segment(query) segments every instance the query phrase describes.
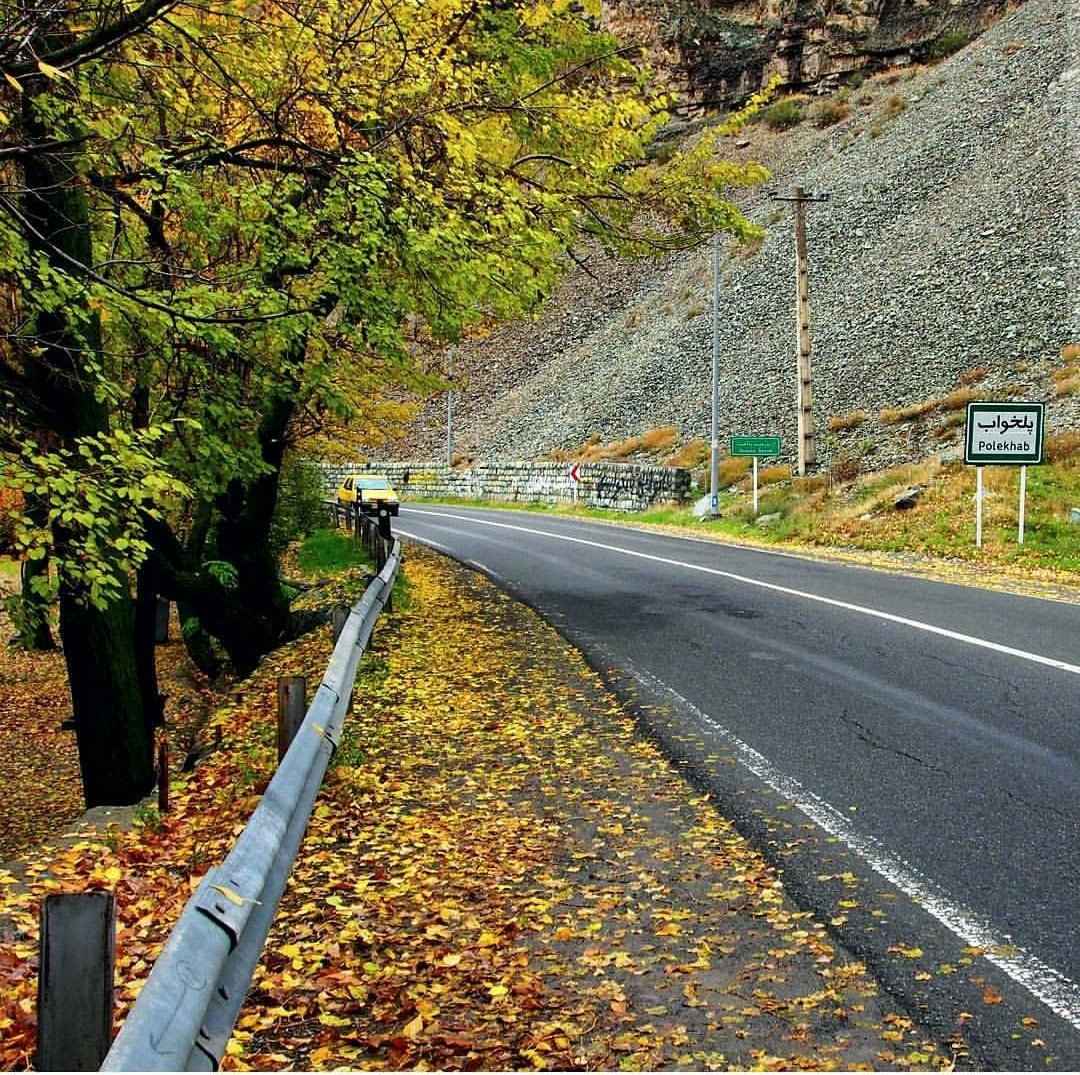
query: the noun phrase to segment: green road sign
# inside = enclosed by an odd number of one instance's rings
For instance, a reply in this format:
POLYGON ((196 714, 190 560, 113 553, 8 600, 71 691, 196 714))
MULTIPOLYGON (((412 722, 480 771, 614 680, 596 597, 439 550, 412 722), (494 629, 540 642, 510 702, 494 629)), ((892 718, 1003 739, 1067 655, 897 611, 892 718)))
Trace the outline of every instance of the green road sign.
POLYGON ((778 456, 781 451, 781 438, 777 436, 732 436, 730 440, 730 448, 729 452, 730 456, 757 457, 765 457, 778 456))
POLYGON ((981 466, 999 464, 1025 465, 1042 463, 1044 404, 1037 402, 969 402, 967 409, 967 422, 965 436, 965 463, 981 466))

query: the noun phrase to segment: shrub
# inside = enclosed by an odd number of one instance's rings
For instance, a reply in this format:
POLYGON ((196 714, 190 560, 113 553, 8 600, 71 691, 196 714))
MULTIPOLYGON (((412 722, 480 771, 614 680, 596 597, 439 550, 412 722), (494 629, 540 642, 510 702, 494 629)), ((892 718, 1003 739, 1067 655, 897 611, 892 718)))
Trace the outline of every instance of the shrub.
POLYGON ((785 130, 795 126, 803 120, 803 98, 796 96, 789 96, 781 99, 768 106, 762 113, 763 120, 769 127, 775 130, 785 130))
POLYGON ((902 95, 894 94, 885 101, 883 112, 887 118, 894 118, 902 113, 907 107, 907 101, 902 95))
POLYGON ((928 50, 927 57, 929 62, 937 62, 953 54, 971 42, 970 34, 962 30, 953 30, 941 34, 936 40, 932 42, 928 50))
POLYGON ((820 474, 804 477, 798 477, 792 478, 792 490, 801 495, 809 495, 813 493, 828 489, 832 481, 828 474, 820 474))
POLYGON ((326 510, 322 502, 326 496, 322 472, 318 465, 306 458, 296 455, 289 455, 283 464, 280 480, 279 493, 271 528, 270 543, 275 552, 280 552, 291 542, 307 535, 324 523, 326 510))
POLYGON ((862 461, 858 456, 842 455, 834 462, 829 471, 829 478, 834 483, 849 482, 858 477, 862 470, 862 461))
POLYGON ((946 416, 944 420, 932 430, 932 435, 935 439, 942 440, 951 434, 966 422, 966 413, 962 410, 956 410, 946 416))
POLYGON ((851 113, 850 105, 845 100, 827 99, 818 103, 813 110, 813 121, 815 126, 819 128, 825 128, 849 117, 851 113))
POLYGON ((828 425, 831 432, 837 432, 854 428, 866 421, 868 416, 863 410, 856 410, 844 416, 834 416, 829 418, 828 425))
POLYGON ((698 439, 687 443, 664 460, 664 464, 673 467, 696 468, 709 461, 709 446, 704 440, 698 439))
POLYGON ((963 387, 955 390, 943 398, 940 403, 940 409, 947 411, 958 411, 966 408, 968 403, 979 398, 984 394, 967 387, 963 387))
POLYGON ((674 426, 667 426, 645 432, 641 437, 639 450, 654 453, 670 450, 678 440, 678 429, 674 426))
POLYGON ((726 457, 719 460, 718 475, 718 482, 721 487, 732 485, 748 474, 752 466, 752 459, 745 457, 726 457))
POLYGON ((1080 391, 1080 344, 1070 344, 1061 347, 1061 358, 1063 365, 1059 368, 1053 370, 1051 374, 1054 382, 1054 391, 1057 396, 1066 396, 1080 391))

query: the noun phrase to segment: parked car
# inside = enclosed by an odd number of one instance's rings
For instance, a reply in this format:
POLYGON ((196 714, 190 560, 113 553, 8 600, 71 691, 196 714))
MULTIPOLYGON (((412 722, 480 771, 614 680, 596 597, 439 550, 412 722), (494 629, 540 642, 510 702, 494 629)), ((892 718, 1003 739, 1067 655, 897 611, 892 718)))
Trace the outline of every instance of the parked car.
POLYGON ((343 507, 356 505, 361 512, 368 515, 377 515, 382 507, 391 515, 398 516, 400 503, 399 498, 386 476, 376 474, 348 475, 337 490, 337 501, 343 507))

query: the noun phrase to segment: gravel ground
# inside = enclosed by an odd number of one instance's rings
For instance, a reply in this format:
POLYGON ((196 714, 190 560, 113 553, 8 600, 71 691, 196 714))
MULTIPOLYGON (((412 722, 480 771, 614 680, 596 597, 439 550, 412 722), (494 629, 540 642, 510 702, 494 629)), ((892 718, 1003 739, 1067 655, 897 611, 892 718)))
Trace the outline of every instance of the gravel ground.
MULTIPOLYGON (((1080 427, 1080 396, 1055 396, 1050 373, 1063 345, 1080 340, 1080 196, 1076 177, 1080 143, 1080 18, 1068 0, 1028 0, 968 47, 937 65, 879 76, 850 93, 851 115, 824 130, 806 122, 782 136, 759 124, 729 142, 731 157, 760 159, 774 171, 770 189, 785 194, 797 185, 831 194, 828 202, 808 208, 816 420, 823 463, 851 453, 870 454, 874 467, 910 460, 955 443, 956 431, 935 439, 943 415, 917 423, 882 426, 877 413, 946 394, 964 371, 983 366, 989 373, 978 390, 1048 400, 1048 433, 1080 427), (851 433, 829 434, 826 421, 857 410, 871 417, 851 433)), ((591 277, 575 274, 536 323, 510 325, 481 345, 459 348, 454 360, 467 385, 456 401, 456 445, 479 458, 526 457, 580 444, 595 432, 607 441, 673 423, 685 439, 707 436, 710 422, 711 280, 709 252, 701 250, 656 263, 628 265, 594 257, 591 277)), ((794 449, 795 409, 792 211, 760 190, 743 198, 743 209, 770 230, 755 256, 725 256, 720 314, 721 438, 736 433, 780 433, 794 449)), ((443 402, 425 411, 409 448, 436 453, 444 442, 443 402)))

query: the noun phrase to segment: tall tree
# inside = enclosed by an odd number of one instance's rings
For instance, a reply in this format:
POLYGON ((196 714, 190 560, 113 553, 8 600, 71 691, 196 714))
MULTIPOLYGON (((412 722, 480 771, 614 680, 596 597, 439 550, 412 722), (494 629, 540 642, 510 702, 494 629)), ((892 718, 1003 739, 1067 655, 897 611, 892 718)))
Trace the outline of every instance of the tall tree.
POLYGON ((0 49, 7 129, 0 128, 0 280, 22 291, 26 315, 0 345, 0 391, 12 405, 0 422, 5 479, 42 498, 49 525, 23 517, 22 541, 29 554, 48 551, 59 569, 62 625, 89 797, 138 795, 149 780, 147 731, 158 713, 152 673, 132 640, 131 572, 149 562, 140 584, 181 600, 244 672, 293 629, 269 543, 281 461, 289 445, 327 420, 365 422, 390 413, 400 391, 424 383, 415 361, 416 342, 456 338, 469 324, 522 313, 543 299, 583 237, 638 253, 692 244, 719 226, 741 234, 751 229, 723 197, 725 186, 762 178, 759 170, 722 165, 708 140, 662 166, 644 163, 645 148, 664 122, 662 106, 619 43, 595 29, 594 16, 565 1, 410 0, 388 7, 357 0, 289 0, 192 6, 150 1, 124 15, 111 5, 6 13, 22 44, 0 49), (112 722, 131 764, 99 754, 112 722))

